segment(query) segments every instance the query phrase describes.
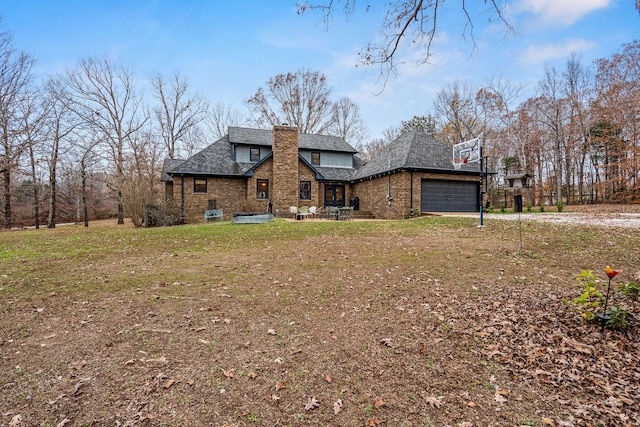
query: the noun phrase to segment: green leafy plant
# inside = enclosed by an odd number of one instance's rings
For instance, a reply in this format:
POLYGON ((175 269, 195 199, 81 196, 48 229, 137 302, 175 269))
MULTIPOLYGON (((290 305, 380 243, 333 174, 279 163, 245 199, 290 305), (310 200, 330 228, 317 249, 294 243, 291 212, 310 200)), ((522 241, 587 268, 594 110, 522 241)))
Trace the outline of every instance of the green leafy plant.
POLYGON ((505 205, 502 203, 500 203, 499 208, 501 213, 504 213, 505 211, 505 205))
POLYGON ((594 320, 596 317, 598 309, 604 304, 605 298, 604 294, 596 287, 596 278, 592 270, 582 270, 580 274, 576 275, 575 279, 583 291, 580 296, 572 300, 570 303, 575 310, 579 312, 581 316, 590 321, 594 320))
POLYGON ((620 292, 634 299, 635 300, 637 300, 640 294, 640 285, 639 285, 635 282, 625 283, 619 285, 620 292))
MULTIPOLYGON (((611 280, 620 272, 613 269, 608 265, 605 272, 609 279, 606 295, 597 288, 598 281, 592 270, 584 270, 579 274, 574 277, 580 286, 583 292, 577 297, 568 303, 588 321, 601 321, 603 329, 607 326, 614 328, 623 328, 627 326, 630 313, 624 308, 618 305, 614 305, 608 306, 611 284, 611 280)), ((632 295, 639 288, 634 283, 621 286, 621 292, 623 288, 632 295)))
POLYGON ((532 210, 533 206, 531 202, 528 202, 526 206, 527 213, 528 212, 532 212, 532 210))
POLYGON ((540 212, 545 212, 544 204, 542 202, 539 207, 540 212))
POLYGON ((559 201, 556 206, 557 210, 557 212, 562 212, 564 208, 564 205, 562 201, 559 201))
POLYGON ((617 328, 623 328, 627 326, 628 322, 629 312, 626 310, 617 306, 610 306, 606 312, 607 319, 605 324, 612 327, 617 328))

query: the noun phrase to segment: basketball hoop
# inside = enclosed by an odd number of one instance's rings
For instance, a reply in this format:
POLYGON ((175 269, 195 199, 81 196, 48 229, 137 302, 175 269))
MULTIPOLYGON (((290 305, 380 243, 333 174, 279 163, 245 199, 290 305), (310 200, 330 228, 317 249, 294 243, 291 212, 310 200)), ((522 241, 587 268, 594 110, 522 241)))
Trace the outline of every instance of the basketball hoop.
POLYGON ((481 137, 476 138, 453 145, 452 160, 453 165, 456 170, 460 170, 465 163, 479 163, 481 154, 481 137))
POLYGON ((460 170, 464 164, 468 163, 468 159, 466 158, 453 158, 452 161, 453 165, 456 170, 460 170))

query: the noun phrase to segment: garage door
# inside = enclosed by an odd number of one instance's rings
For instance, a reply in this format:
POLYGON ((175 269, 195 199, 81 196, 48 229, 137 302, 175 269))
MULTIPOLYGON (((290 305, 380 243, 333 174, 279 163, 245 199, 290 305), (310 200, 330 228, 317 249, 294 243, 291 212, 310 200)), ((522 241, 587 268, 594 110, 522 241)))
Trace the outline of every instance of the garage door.
POLYGON ((421 212, 475 212, 479 210, 478 201, 479 183, 466 181, 430 180, 424 179, 421 184, 421 212))

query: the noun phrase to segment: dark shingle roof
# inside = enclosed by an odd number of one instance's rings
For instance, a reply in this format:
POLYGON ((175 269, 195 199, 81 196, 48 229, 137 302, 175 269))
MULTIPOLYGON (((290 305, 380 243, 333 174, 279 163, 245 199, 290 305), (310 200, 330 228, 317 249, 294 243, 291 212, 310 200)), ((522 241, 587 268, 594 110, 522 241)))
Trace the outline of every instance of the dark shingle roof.
MULTIPOLYGON (((356 172, 355 179, 360 179, 401 169, 408 169, 429 171, 450 172, 454 173, 458 172, 452 164, 452 149, 438 141, 433 136, 417 131, 411 131, 403 134, 387 146, 372 159, 356 172)), ((459 172, 474 173, 479 172, 479 164, 464 164, 459 172)))
POLYGON ((231 175, 241 175, 249 169, 252 165, 251 163, 241 163, 233 161, 233 146, 229 144, 228 137, 225 136, 202 150, 180 164, 167 172, 172 175, 186 174, 193 175, 230 176, 231 175))
POLYGON ((172 182, 173 178, 169 175, 166 172, 172 170, 180 165, 185 160, 181 159, 176 159, 168 158, 164 160, 162 172, 161 177, 161 182, 172 182))
MULTIPOLYGON (((298 134, 299 144, 299 149, 355 153, 358 152, 341 137, 326 135, 301 134, 298 134)), ((228 131, 229 143, 238 144, 262 146, 272 146, 272 130, 233 127, 229 127, 228 131)))
MULTIPOLYGON (((233 161, 233 145, 237 144, 261 146, 272 146, 272 130, 230 127, 228 135, 220 139, 188 159, 172 165, 165 171, 172 175, 186 174, 191 175, 226 176, 241 176, 254 167, 256 163, 242 163, 233 161)), ((358 152, 342 138, 325 135, 315 135, 299 134, 299 149, 355 153, 358 152)), ((325 179, 338 180, 350 180, 355 170, 348 168, 326 168, 316 168, 325 179)))

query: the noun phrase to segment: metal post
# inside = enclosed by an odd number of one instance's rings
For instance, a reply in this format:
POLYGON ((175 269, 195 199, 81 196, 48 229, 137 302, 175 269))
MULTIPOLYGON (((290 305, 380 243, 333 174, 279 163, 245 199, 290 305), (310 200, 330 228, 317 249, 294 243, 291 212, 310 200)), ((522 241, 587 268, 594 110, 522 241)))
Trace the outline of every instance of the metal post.
POLYGON ((480 217, 480 226, 483 226, 483 193, 484 195, 483 186, 484 172, 483 166, 484 162, 483 153, 483 148, 481 144, 480 147, 480 195, 479 199, 480 217))

